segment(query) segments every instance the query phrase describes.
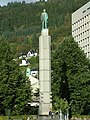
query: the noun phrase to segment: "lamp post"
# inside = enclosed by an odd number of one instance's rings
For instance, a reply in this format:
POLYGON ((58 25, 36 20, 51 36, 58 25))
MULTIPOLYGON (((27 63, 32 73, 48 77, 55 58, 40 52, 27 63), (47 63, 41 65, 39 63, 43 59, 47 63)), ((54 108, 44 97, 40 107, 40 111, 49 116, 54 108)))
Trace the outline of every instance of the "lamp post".
POLYGON ((67 120, 69 120, 69 112, 67 108, 67 118, 66 116, 67 120))
POLYGON ((62 112, 60 107, 59 119, 60 120, 62 120, 62 112))

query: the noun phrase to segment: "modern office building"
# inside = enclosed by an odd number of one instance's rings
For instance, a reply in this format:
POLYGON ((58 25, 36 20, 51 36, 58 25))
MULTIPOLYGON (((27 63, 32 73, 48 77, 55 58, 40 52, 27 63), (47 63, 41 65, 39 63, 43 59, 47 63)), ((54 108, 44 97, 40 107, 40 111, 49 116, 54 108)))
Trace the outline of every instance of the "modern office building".
POLYGON ((89 2, 80 8, 72 14, 72 36, 73 36, 75 41, 78 42, 79 45, 82 50, 84 50, 84 52, 86 55, 86 57, 90 59, 90 0, 89 2))

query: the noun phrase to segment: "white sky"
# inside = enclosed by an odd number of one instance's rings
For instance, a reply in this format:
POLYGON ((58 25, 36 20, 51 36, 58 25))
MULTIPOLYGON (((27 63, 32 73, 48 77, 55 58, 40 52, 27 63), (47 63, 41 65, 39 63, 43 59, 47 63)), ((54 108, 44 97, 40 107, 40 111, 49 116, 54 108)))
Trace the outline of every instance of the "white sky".
POLYGON ((0 4, 1 6, 6 5, 7 5, 8 2, 13 2, 11 1, 15 2, 14 1, 20 2, 25 1, 27 3, 39 1, 40 0, 0 0, 0 4))

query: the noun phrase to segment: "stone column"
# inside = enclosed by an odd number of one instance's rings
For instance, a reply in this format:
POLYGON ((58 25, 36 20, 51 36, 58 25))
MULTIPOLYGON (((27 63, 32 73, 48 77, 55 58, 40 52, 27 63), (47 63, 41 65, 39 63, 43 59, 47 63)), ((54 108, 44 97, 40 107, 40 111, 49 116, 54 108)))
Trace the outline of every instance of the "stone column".
POLYGON ((48 29, 43 29, 41 32, 41 36, 39 38, 39 86, 40 90, 39 95, 40 93, 39 109, 39 115, 44 115, 42 116, 49 115, 49 111, 52 110, 51 97, 50 99, 51 95, 51 51, 50 53, 51 49, 51 38, 48 34, 48 29))

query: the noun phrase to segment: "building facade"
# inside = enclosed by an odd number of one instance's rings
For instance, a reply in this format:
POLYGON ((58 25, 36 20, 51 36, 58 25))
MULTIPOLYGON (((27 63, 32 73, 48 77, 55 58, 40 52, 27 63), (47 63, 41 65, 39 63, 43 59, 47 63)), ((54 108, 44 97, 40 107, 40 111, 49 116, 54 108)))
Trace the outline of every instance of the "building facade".
POLYGON ((73 36, 75 41, 78 42, 79 45, 82 50, 84 50, 84 52, 86 55, 86 57, 90 59, 90 0, 89 2, 80 8, 72 14, 72 36, 73 36))

